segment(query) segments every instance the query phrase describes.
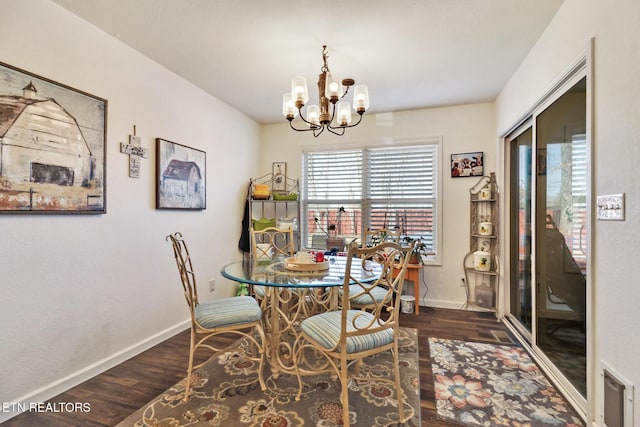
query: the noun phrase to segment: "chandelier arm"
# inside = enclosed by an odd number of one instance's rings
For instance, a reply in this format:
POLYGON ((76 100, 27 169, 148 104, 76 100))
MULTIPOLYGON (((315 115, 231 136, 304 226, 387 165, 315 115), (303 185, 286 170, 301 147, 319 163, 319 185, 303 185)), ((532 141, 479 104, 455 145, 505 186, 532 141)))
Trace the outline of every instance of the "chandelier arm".
POLYGON ((298 111, 299 115, 303 122, 307 123, 310 127, 310 129, 319 128, 320 126, 305 119, 304 117, 301 109, 298 109, 298 111))
POLYGON ((327 130, 333 134, 340 136, 344 135, 346 127, 333 127, 327 126, 327 130), (338 132, 333 129, 341 129, 341 132, 338 132))
POLYGON ((313 128, 307 128, 299 129, 295 127, 294 126, 291 119, 289 122, 291 129, 296 130, 294 131, 303 132, 316 130, 313 128))
POLYGON ((329 112, 329 116, 330 118, 326 125, 328 128, 332 128, 331 124, 333 123, 335 115, 336 105, 335 103, 331 102, 330 104, 331 106, 327 109, 331 110, 329 112))
POLYGON ((343 95, 339 98, 341 99, 345 97, 349 91, 350 86, 342 86, 345 88, 344 91, 343 95))
POLYGON ((331 126, 329 122, 328 128, 331 129, 342 129, 351 128, 357 126, 361 121, 363 116, 363 112, 362 114, 358 113, 359 116, 358 121, 352 124, 343 126, 331 126))

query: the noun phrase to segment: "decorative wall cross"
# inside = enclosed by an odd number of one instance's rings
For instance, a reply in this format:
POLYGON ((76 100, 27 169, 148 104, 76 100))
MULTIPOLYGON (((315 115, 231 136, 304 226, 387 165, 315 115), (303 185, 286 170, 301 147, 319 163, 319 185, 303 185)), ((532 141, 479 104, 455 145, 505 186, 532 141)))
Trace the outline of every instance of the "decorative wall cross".
POLYGON ((121 153, 128 154, 129 156, 129 177, 134 178, 139 178, 140 176, 141 158, 148 158, 148 149, 141 146, 141 138, 136 135, 136 125, 134 125, 134 134, 129 136, 129 144, 121 143, 120 149, 121 153))

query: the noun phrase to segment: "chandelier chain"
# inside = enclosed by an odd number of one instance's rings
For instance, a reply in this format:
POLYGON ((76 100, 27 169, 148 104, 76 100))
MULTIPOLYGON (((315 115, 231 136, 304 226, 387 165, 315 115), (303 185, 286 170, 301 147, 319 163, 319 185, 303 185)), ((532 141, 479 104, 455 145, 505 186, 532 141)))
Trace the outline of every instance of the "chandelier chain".
POLYGON ((322 55, 323 57, 323 65, 321 68, 321 72, 325 73, 330 71, 329 69, 327 60, 328 58, 327 46, 325 45, 323 45, 322 55))

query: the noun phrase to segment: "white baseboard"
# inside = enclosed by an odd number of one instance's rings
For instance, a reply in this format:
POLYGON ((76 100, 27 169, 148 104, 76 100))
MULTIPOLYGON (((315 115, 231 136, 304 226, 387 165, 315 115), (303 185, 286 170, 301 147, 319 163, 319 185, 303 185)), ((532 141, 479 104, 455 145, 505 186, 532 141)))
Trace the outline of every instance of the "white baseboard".
MULTIPOLYGON (((190 324, 190 320, 188 319, 162 331, 114 354, 92 364, 69 375, 19 397, 11 402, 16 404, 15 408, 24 407, 28 408, 30 403, 39 403, 44 402, 60 394, 129 359, 179 333, 188 328, 190 324)), ((18 415, 21 411, 13 412, 8 412, 0 411, 0 423, 5 421, 18 415)))
POLYGON ((428 300, 424 298, 420 298, 420 306, 431 307, 438 308, 453 309, 461 310, 464 304, 464 303, 459 302, 436 300, 428 300))

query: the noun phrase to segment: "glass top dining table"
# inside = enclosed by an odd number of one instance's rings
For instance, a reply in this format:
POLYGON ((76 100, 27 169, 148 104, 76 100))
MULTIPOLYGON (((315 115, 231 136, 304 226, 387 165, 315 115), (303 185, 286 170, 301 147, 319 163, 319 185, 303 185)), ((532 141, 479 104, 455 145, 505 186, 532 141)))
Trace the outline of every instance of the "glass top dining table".
MULTIPOLYGON (((259 302, 263 312, 263 324, 267 336, 264 344, 273 379, 277 379, 281 372, 295 374, 295 362, 293 358, 293 344, 298 336, 300 323, 307 317, 324 311, 337 310, 339 291, 345 282, 347 256, 328 256, 328 269, 315 271, 298 271, 286 269, 285 258, 275 258, 264 261, 248 260, 234 262, 223 267, 221 271, 222 276, 233 281, 254 286, 254 295, 259 302)), ((365 264, 354 259, 351 266, 351 281, 373 282, 382 274, 382 268, 380 264, 369 262, 365 264)))
MULTIPOLYGON (((300 271, 290 270, 285 267, 284 258, 280 257, 264 261, 248 260, 234 262, 223 267, 221 271, 222 276, 233 281, 253 285, 258 285, 283 288, 323 288, 343 285, 347 260, 347 256, 328 256, 328 269, 315 271, 300 271)), ((375 281, 381 275, 381 266, 376 263, 368 263, 364 265, 359 262, 352 262, 350 277, 363 282, 375 281)))

